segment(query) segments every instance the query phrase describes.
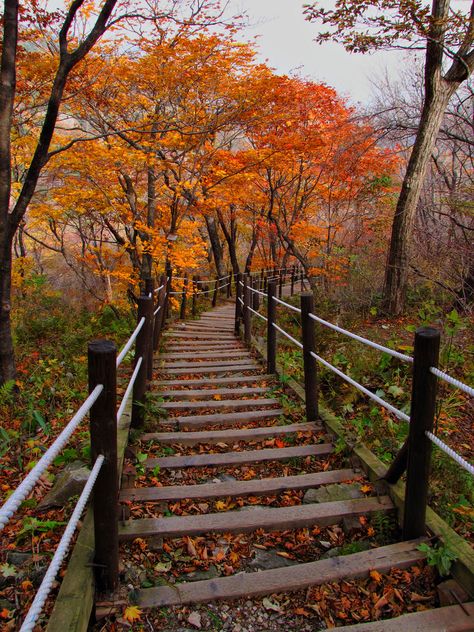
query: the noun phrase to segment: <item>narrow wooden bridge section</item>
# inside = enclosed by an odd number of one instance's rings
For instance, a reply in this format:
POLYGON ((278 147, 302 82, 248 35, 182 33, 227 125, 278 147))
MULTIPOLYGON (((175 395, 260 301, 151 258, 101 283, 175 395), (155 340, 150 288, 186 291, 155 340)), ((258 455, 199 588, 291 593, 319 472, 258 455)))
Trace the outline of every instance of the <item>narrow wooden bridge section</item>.
MULTIPOLYGON (((147 471, 159 467, 159 472, 180 471, 180 484, 123 488, 119 500, 129 504, 156 503, 157 517, 126 520, 119 525, 119 537, 122 542, 136 539, 179 538, 217 533, 245 533, 259 530, 278 531, 339 524, 349 518, 368 517, 375 512, 394 512, 390 496, 375 492, 360 470, 340 465, 331 437, 321 421, 309 422, 286 415, 280 404, 275 376, 266 374, 261 364, 234 334, 234 304, 229 303, 201 315, 200 319, 176 324, 164 334, 164 349, 154 360, 153 391, 165 400, 159 405, 165 412, 140 439, 141 446, 148 445, 155 454, 157 446, 173 446, 173 455, 148 457, 144 463, 147 471), (191 499, 205 501, 211 499, 231 500, 281 494, 288 490, 304 490, 355 482, 365 491, 346 499, 289 506, 266 507, 262 505, 242 507, 222 512, 162 517, 163 503, 191 499), (260 469, 256 475, 251 466, 266 463, 268 475, 275 471, 274 463, 295 463, 298 474, 288 474, 281 468, 270 477, 260 469), (207 467, 218 467, 223 480, 189 484, 202 478, 196 471, 207 467), (228 473, 243 465, 250 469, 251 477, 238 480, 228 473)), ((149 609, 174 605, 253 597, 298 590, 325 583, 408 567, 422 560, 424 555, 417 549, 422 538, 387 545, 351 554, 256 572, 249 571, 208 579, 136 589, 134 598, 139 607, 149 609)), ((406 615, 391 621, 338 628, 349 630, 445 630, 465 629, 474 612, 473 604, 463 607, 456 606, 406 615)))

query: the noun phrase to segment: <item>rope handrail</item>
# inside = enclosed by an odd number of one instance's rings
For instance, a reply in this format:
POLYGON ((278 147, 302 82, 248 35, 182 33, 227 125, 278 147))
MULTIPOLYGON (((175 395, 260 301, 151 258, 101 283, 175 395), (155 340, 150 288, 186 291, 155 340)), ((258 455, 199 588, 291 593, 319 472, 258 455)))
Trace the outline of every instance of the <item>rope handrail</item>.
POLYGON ((160 304, 154 312, 153 315, 156 316, 159 312, 162 306, 160 304))
POLYGON ((268 319, 257 311, 252 308, 253 307, 247 306, 248 309, 254 314, 262 319, 266 322, 268 322, 268 319))
POLYGON ((461 390, 470 396, 474 398, 474 389, 466 384, 452 377, 448 374, 434 367, 430 367, 430 372, 439 378, 461 390))
POLYGON ((276 324, 277 323, 272 323, 273 327, 276 329, 285 336, 296 345, 300 348, 302 349, 303 347, 302 343, 297 340, 294 338, 283 329, 276 324))
POLYGON ((118 355, 116 361, 116 363, 117 369, 134 343, 138 334, 142 328, 145 322, 145 317, 142 317, 140 321, 131 335, 129 339, 122 349, 118 355))
POLYGON ((134 370, 131 377, 124 394, 119 408, 117 414, 117 425, 120 421, 126 406, 129 397, 131 393, 139 371, 141 365, 143 361, 143 356, 140 356, 137 362, 134 370))
POLYGON ((360 342, 401 360, 411 363, 413 362, 413 357, 401 353, 384 346, 344 329, 317 316, 311 313, 308 316, 313 320, 325 326, 354 339, 360 342))
POLYGON ((405 413, 390 404, 363 386, 355 380, 341 371, 318 355, 311 351, 310 355, 326 367, 350 384, 362 392, 377 403, 391 412, 399 418, 409 423, 411 418, 405 413))
POLYGON ((5 527, 20 505, 27 497, 42 474, 67 443, 74 432, 89 411, 105 387, 101 384, 96 386, 67 425, 58 436, 53 443, 3 505, 0 509, 0 531, 5 527))
POLYGON ((244 305, 244 302, 242 298, 240 297, 238 297, 239 302, 243 305, 244 305))
POLYGON ((300 314, 301 314, 301 309, 288 303, 280 299, 275 296, 273 296, 273 300, 278 303, 300 314))
POLYGON ((267 295, 266 293, 256 289, 257 288, 253 288, 250 286, 248 286, 250 290, 251 291, 261 296, 266 297, 267 295))
POLYGON ((435 435, 429 431, 425 431, 426 436, 439 448, 449 456, 459 465, 464 469, 474 476, 474 466, 465 459, 435 435))
POLYGON ((69 548, 71 540, 77 528, 77 526, 91 493, 101 468, 104 462, 104 455, 99 455, 96 460, 70 519, 63 534, 49 566, 38 590, 21 627, 20 632, 32 632, 39 617, 66 554, 69 548))
POLYGON ((163 289, 165 284, 163 284, 161 285, 153 291, 156 293, 157 293, 162 289, 163 289))

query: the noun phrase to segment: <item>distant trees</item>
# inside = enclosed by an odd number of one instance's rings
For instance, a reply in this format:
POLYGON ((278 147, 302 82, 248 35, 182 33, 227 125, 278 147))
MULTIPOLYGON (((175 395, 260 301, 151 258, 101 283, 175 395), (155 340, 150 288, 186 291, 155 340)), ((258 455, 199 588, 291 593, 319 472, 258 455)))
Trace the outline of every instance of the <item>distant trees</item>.
POLYGON ((393 314, 399 314, 404 308, 409 266, 409 246, 424 178, 448 103, 456 91, 469 77, 474 69, 474 1, 468 11, 450 8, 450 0, 433 0, 431 10, 427 6, 417 2, 400 3, 396 0, 373 0, 367 3, 360 0, 351 0, 329 10, 313 5, 307 5, 305 9, 308 20, 317 20, 330 27, 328 31, 320 33, 316 38, 320 43, 330 39, 342 42, 347 50, 365 52, 372 49, 389 48, 425 48, 424 83, 423 102, 421 116, 402 185, 394 217, 384 284, 384 301, 387 311, 393 314))

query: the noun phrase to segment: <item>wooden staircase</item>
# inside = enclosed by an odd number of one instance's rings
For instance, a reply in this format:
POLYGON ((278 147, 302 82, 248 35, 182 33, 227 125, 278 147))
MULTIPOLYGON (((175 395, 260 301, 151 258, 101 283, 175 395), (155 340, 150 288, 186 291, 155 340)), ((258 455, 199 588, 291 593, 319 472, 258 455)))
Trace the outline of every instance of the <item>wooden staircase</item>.
MULTIPOLYGON (((369 484, 360 497, 288 506, 254 506, 194 515, 163 516, 163 504, 182 500, 243 499, 281 494, 289 490, 305 490, 349 482, 367 483, 360 471, 340 466, 341 461, 322 423, 309 423, 300 417, 293 419, 286 417, 277 395, 275 378, 264 373, 260 364, 234 335, 234 305, 228 304, 201 315, 200 320, 177 324, 164 334, 164 353, 156 356, 154 389, 165 401, 160 405, 168 416, 156 420, 156 428, 140 437, 141 445, 149 445, 151 454, 143 464, 147 472, 159 468, 158 479, 165 473, 182 472, 183 477, 178 484, 122 488, 120 500, 127 504, 155 503, 156 516, 120 522, 119 535, 121 540, 194 537, 212 533, 247 533, 259 530, 280 531, 334 525, 352 517, 368 517, 375 512, 394 512, 389 496, 377 494, 369 484), (212 468, 224 474, 228 468, 243 467, 251 474, 249 478, 195 482, 186 473, 212 468), (279 463, 278 476, 268 477, 261 464, 270 466, 268 472, 275 474, 274 465, 279 463), (298 474, 284 469, 286 463, 298 464, 298 474), (157 456, 152 453, 167 446, 169 451, 157 456), (198 452, 206 444, 214 450, 198 452)), ((303 589, 319 584, 368 575, 372 571, 387 572, 394 567, 407 568, 424 558, 417 548, 420 540, 399 542, 351 554, 256 572, 249 571, 197 581, 162 585, 135 590, 135 600, 140 609, 253 597, 303 589)), ((445 630, 445 620, 449 619, 450 625, 463 625, 472 620, 461 607, 452 606, 447 617, 436 615, 438 610, 405 615, 391 621, 346 627, 353 630, 395 630, 445 630)))

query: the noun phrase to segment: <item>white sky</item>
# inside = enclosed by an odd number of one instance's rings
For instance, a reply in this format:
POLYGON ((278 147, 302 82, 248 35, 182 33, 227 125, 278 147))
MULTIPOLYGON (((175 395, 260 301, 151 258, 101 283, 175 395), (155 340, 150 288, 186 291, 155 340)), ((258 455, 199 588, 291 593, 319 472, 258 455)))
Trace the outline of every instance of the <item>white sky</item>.
POLYGON ((363 104, 368 102, 371 91, 369 77, 381 76, 385 69, 396 75, 401 59, 400 52, 389 51, 363 55, 346 53, 341 45, 334 43, 319 45, 313 41, 319 26, 315 23, 309 23, 304 19, 302 7, 305 0, 232 0, 231 5, 232 11, 244 9, 249 17, 252 25, 245 30, 250 39, 259 34, 258 45, 261 52, 260 57, 280 74, 288 74, 294 72, 305 78, 326 83, 336 88, 339 93, 363 104))

